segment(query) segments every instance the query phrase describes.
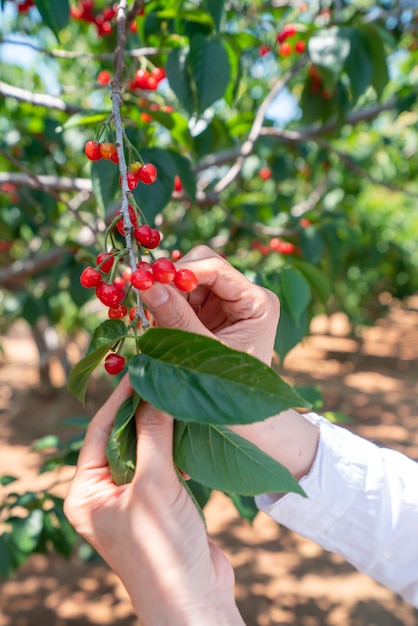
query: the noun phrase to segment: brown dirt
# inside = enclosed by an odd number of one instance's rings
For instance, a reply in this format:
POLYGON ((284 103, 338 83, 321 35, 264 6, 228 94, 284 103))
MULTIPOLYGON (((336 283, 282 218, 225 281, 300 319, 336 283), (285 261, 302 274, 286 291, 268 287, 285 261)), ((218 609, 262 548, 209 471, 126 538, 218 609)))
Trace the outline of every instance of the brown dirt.
MULTIPOLYGON (((260 513, 253 525, 239 518, 229 500, 221 494, 214 494, 206 510, 209 530, 233 563, 236 574, 236 594, 240 609, 248 626, 288 625, 303 626, 413 626, 418 623, 418 612, 393 593, 355 570, 340 557, 326 552, 312 542, 295 535, 260 513)), ((418 363, 418 297, 403 307, 394 304, 388 317, 377 321, 375 327, 364 329, 359 338, 353 337, 344 315, 315 319, 313 335, 289 355, 284 374, 293 383, 322 386, 326 411, 338 411, 350 416, 352 421, 347 427, 363 436, 401 451, 418 460, 418 409, 416 404, 418 363)), ((69 563, 55 554, 48 557, 37 555, 31 558, 13 579, 2 583, 0 590, 0 626, 85 626, 106 625, 133 626, 137 624, 125 591, 113 573, 99 560, 86 563, 74 557, 69 563)), ((26 328, 18 324, 0 343, 5 350, 0 366, 0 473, 18 474, 22 479, 13 486, 20 490, 46 487, 52 480, 50 475, 36 476, 41 456, 29 449, 32 440, 52 432, 62 433, 57 427, 64 417, 82 413, 92 415, 109 390, 104 381, 98 379, 90 392, 86 412, 61 388, 48 395, 39 393, 36 354, 26 328)), ((63 376, 57 364, 53 365, 53 376, 59 385, 63 376)), ((72 470, 59 474, 64 492, 72 470)))

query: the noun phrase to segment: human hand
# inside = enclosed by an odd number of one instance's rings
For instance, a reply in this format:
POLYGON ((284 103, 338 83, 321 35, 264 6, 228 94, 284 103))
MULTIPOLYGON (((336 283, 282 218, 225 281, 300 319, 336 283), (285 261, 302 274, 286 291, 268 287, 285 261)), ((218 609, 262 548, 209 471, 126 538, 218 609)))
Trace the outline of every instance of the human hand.
POLYGON ((196 274, 200 285, 186 297, 170 285, 162 285, 156 282, 149 290, 142 292, 142 299, 154 317, 158 326, 180 329, 216 338, 230 347, 250 354, 270 365, 272 356, 279 314, 279 301, 275 294, 260 286, 254 284, 225 260, 206 246, 197 246, 185 255, 176 265, 177 269, 188 268, 196 274))
POLYGON ((133 392, 126 376, 90 423, 79 458, 77 469, 64 504, 64 512, 73 526, 99 553, 120 578, 128 591, 142 626, 212 626, 216 623, 227 626, 244 624, 234 601, 234 574, 230 564, 222 552, 207 536, 204 525, 194 504, 180 481, 172 460, 173 419, 142 401, 136 414, 137 436, 137 466, 132 483, 116 486, 111 479, 105 449, 118 408, 133 392))

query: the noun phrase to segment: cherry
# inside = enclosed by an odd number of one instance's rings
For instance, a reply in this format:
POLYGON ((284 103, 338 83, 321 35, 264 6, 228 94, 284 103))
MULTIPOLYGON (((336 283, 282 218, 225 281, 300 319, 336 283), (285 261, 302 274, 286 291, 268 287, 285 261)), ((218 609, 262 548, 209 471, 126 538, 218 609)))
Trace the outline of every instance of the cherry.
MULTIPOLYGON (((134 190, 137 186, 139 181, 137 173, 136 173, 129 171, 127 173, 127 180, 128 188, 130 191, 134 190)), ((122 186, 122 176, 121 175, 119 181, 121 188, 122 186)))
POLYGON ((115 152, 117 152, 116 147, 113 143, 107 142, 105 142, 100 145, 100 152, 103 159, 107 160, 111 160, 115 152))
POLYGON ((98 83, 102 86, 108 86, 111 80, 111 75, 109 71, 107 70, 103 70, 98 74, 97 79, 98 83))
POLYGON ((137 243, 148 248, 151 243, 152 245, 153 235, 153 230, 149 225, 143 224, 136 227, 134 231, 134 236, 137 243))
POLYGON ((177 288, 179 290, 183 292, 190 292, 194 290, 198 285, 198 280, 195 274, 191 270, 184 268, 177 271, 174 278, 174 284, 177 288))
POLYGON ((139 171, 142 166, 142 165, 139 161, 135 161, 130 164, 130 171, 136 173, 139 171))
POLYGON ((154 229, 152 231, 152 239, 148 246, 149 249, 155 249, 159 244, 161 240, 161 236, 158 230, 154 229))
POLYGON ((151 114, 144 112, 140 114, 140 116, 141 120, 145 123, 150 123, 152 120, 151 114))
POLYGON ((292 52, 292 46, 288 43, 283 43, 279 46, 279 50, 278 50, 280 55, 285 57, 289 56, 292 52))
POLYGON ((85 148, 85 153, 88 159, 92 161, 97 161, 101 159, 102 157, 100 148, 100 144, 92 140, 91 140, 86 143, 85 148))
POLYGON ((150 271, 151 271, 151 265, 149 262, 145 261, 141 261, 137 263, 137 269, 146 269, 150 271))
POLYGON ((182 256, 182 254, 180 250, 176 249, 172 251, 170 256, 173 261, 178 261, 182 256))
POLYGON ((259 170, 259 177, 263 180, 268 180, 272 178, 272 174, 271 169, 267 167, 264 167, 259 170))
POLYGON ((128 310, 126 306, 121 304, 120 304, 115 307, 110 307, 108 311, 108 317, 111 319, 122 319, 126 315, 128 310))
POLYGON ((148 70, 140 69, 136 72, 135 76, 135 80, 136 88, 141 89, 148 89, 148 84, 149 74, 148 70))
POLYGON ((259 48, 259 54, 260 56, 264 56, 268 54, 270 51, 270 47, 266 45, 261 45, 259 48))
MULTIPOLYGON (((128 205, 129 214, 131 221, 132 224, 134 228, 137 224, 137 218, 135 212, 135 211, 132 205, 128 205)), ((125 235, 124 228, 124 224, 123 217, 120 217, 122 218, 117 222, 116 227, 120 234, 123 236, 125 235)), ((121 209, 119 209, 117 213, 117 215, 121 215, 122 216, 122 213, 121 209)))
POLYGON ((302 40, 298 40, 295 44, 295 49, 296 53, 301 54, 303 54, 305 51, 306 47, 306 43, 302 40))
POLYGON ((153 274, 149 270, 145 269, 138 269, 133 272, 131 280, 133 286, 140 290, 146 290, 152 287, 154 283, 155 279, 153 274))
POLYGON ((111 353, 106 356, 104 365, 105 369, 108 373, 112 375, 116 375, 120 373, 124 369, 126 360, 123 356, 113 353, 111 353))
POLYGON ((110 253, 104 252, 97 255, 96 260, 96 264, 100 266, 101 271, 105 273, 109 273, 113 265, 114 261, 114 256, 110 253), (101 265, 100 264, 104 261, 105 262, 101 265))
POLYGON ((147 184, 151 184, 155 182, 157 178, 157 171, 154 165, 149 163, 142 166, 137 173, 138 178, 142 183, 147 184))
POLYGON ((116 276, 114 279, 113 284, 118 287, 122 288, 125 286, 125 282, 122 276, 116 276))
POLYGON ((158 83, 166 77, 166 73, 163 67, 157 67, 153 69, 151 73, 151 76, 155 78, 157 82, 158 83))
POLYGON ((88 265, 82 272, 80 278, 80 283, 83 287, 88 288, 97 287, 102 281, 102 276, 100 272, 94 268, 88 265))
POLYGON ((166 284, 174 281, 176 273, 176 269, 173 263, 170 259, 166 258, 158 258, 152 265, 152 271, 155 278, 158 282, 166 284))
POLYGON ((183 190, 183 186, 180 178, 177 174, 174 179, 174 188, 175 192, 180 192, 183 190))
POLYGON ((158 81, 153 75, 149 75, 147 81, 147 85, 146 89, 151 90, 153 91, 157 89, 158 85, 158 81))
POLYGON ((96 294, 99 300, 106 306, 114 308, 121 303, 125 295, 122 289, 112 284, 108 284, 101 282, 96 288, 96 294))

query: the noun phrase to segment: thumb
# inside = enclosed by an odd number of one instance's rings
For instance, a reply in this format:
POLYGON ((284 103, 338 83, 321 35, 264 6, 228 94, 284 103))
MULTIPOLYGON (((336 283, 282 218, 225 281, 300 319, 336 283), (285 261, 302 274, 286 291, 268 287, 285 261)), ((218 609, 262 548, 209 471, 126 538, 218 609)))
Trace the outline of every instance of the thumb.
POLYGON ((203 325, 196 315, 186 298, 170 285, 166 285, 155 282, 151 288, 140 293, 142 300, 153 316, 158 326, 169 328, 175 328, 208 336, 213 337, 212 333, 203 325))

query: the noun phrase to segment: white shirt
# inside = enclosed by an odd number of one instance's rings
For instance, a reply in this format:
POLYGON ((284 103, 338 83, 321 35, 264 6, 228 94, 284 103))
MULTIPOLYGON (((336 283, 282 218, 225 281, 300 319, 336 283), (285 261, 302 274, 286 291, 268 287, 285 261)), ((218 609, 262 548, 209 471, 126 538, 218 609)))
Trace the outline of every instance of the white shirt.
POLYGON ((311 413, 303 416, 320 427, 320 440, 317 455, 310 473, 299 481, 308 497, 304 498, 297 494, 265 494, 256 498, 257 506, 279 523, 320 544, 323 548, 341 555, 355 567, 398 593, 411 604, 418 608, 418 464, 400 453, 377 446, 315 414, 311 413))

